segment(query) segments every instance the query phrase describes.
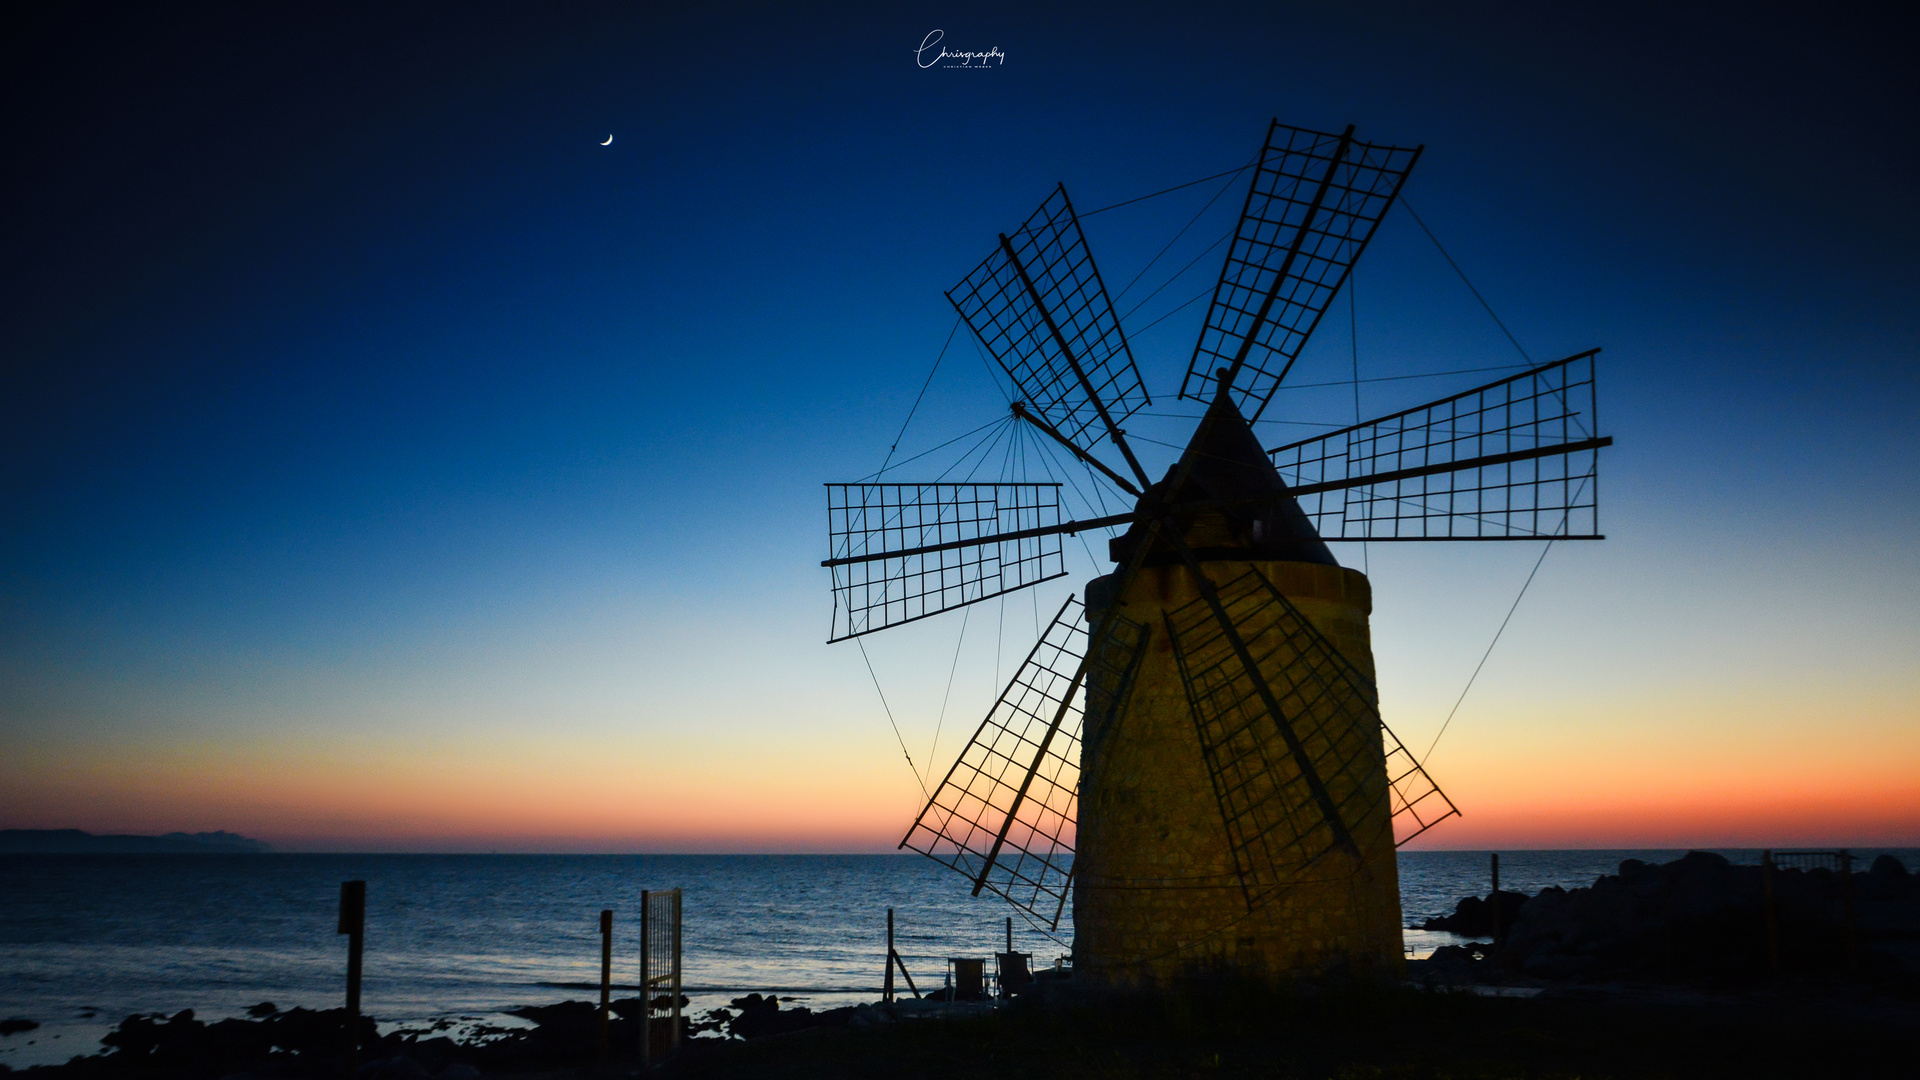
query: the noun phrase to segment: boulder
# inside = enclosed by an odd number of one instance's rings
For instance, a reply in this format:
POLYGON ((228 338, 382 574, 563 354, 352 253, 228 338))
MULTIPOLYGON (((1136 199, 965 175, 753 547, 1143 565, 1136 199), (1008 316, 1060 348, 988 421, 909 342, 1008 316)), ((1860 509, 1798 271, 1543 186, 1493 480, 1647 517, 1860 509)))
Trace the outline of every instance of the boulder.
POLYGON ((1451 915, 1429 918, 1419 928, 1425 930, 1445 931, 1469 937, 1498 936, 1500 926, 1511 926, 1520 909, 1529 899, 1525 894, 1503 890, 1484 898, 1472 896, 1461 899, 1451 915))

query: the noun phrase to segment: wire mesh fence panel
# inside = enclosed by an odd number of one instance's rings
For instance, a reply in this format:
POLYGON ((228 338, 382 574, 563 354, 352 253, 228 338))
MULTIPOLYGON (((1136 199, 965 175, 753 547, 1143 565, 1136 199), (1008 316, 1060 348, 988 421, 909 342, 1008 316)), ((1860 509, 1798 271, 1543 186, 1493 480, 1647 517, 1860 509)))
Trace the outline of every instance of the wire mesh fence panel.
POLYGON ((1232 384, 1233 402, 1250 421, 1259 417, 1386 213, 1420 150, 1365 143, 1344 136, 1273 124, 1181 390, 1181 396, 1210 401, 1215 392, 1216 369, 1241 364, 1232 384))
MULTIPOLYGON (((1259 571, 1251 569, 1217 588, 1219 601, 1254 662, 1250 672, 1209 604, 1200 598, 1167 614, 1169 634, 1248 905, 1255 908, 1294 882, 1343 872, 1323 858, 1339 847, 1342 830, 1364 851, 1392 821, 1394 812, 1375 689, 1259 571), (1269 709, 1254 672, 1280 709, 1269 709)), ((1418 787, 1426 776, 1408 756, 1396 765, 1413 805, 1425 805, 1430 797, 1418 787)))
MULTIPOLYGON (((1057 928, 1070 890, 1080 768, 1080 748, 1088 679, 1104 687, 1117 687, 1136 659, 1125 646, 1100 648, 1093 663, 1084 663, 1087 638, 1081 602, 1069 596, 902 840, 902 846, 926 855, 974 880, 982 889, 1000 895, 1040 925, 1057 928)), ((1105 702, 1108 691, 1096 691, 1096 703, 1105 702)), ((1111 636, 1125 619, 1106 629, 1111 636)))
POLYGON ((1437 540, 1598 539, 1597 453, 1612 440, 1596 435, 1595 358, 1594 349, 1447 398, 1268 451, 1277 469, 1325 540, 1437 540))
POLYGON ((946 295, 1033 409, 1068 439, 1089 452, 1108 433, 1099 411, 1103 405, 1115 425, 1151 402, 1065 190, 1060 186, 993 254, 946 295))
POLYGON ((683 985, 682 892, 676 888, 669 890, 643 890, 641 896, 640 990, 641 1004, 641 1058, 645 1066, 678 1049, 680 1037, 681 997, 683 985), (664 1032, 658 1030, 658 1018, 666 1021, 664 1032))
POLYGON ((1825 870, 1837 873, 1851 869, 1852 857, 1848 851, 1795 851, 1770 850, 1765 855, 1777 869, 1792 869, 1804 871, 1825 870))
POLYGON ((828 524, 834 610, 830 640, 836 641, 926 617, 1061 576, 1066 572, 1060 534, 1006 536, 1060 525, 1059 483, 927 484, 828 484, 828 524))

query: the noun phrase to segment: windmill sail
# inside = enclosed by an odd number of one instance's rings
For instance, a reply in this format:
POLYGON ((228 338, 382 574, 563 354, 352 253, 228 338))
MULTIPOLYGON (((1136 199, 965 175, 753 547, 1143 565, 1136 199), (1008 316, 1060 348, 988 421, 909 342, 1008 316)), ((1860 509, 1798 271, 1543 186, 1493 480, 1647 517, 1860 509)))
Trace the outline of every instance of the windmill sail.
POLYGON ((1249 420, 1257 420, 1350 272, 1419 156, 1420 150, 1365 143, 1352 138, 1352 126, 1341 136, 1282 125, 1273 123, 1179 396, 1211 401, 1218 369, 1228 369, 1234 402, 1249 420))
POLYGON ((1247 905, 1255 909, 1295 882, 1346 872, 1323 860, 1341 846, 1341 833, 1352 834, 1364 850, 1380 829, 1393 828, 1395 814, 1411 814, 1409 837, 1456 811, 1380 722, 1375 688, 1256 568, 1217 588, 1219 604, 1253 658, 1256 675, 1228 643, 1228 634, 1210 604, 1198 599, 1167 614, 1168 630, 1247 905), (1255 680, 1264 679, 1281 712, 1271 712, 1255 680), (1396 771, 1390 775, 1381 769, 1390 743, 1396 771), (1373 813, 1389 794, 1389 817, 1373 813), (1390 794, 1376 790, 1383 778, 1392 786, 1390 794))
POLYGON ((1028 405, 1066 440, 1090 453, 1103 438, 1113 438, 1144 487, 1145 477, 1118 433, 1118 424, 1151 402, 1063 185, 1014 233, 1002 236, 999 247, 946 296, 1010 378, 1028 405))
POLYGON ((1101 627, 1106 642, 1088 662, 1084 607, 1070 595, 904 837, 901 846, 924 854, 974 880, 974 890, 997 893, 1042 925, 1058 927, 1070 888, 1081 757, 1082 726, 1090 694, 1096 715, 1116 709, 1145 638, 1145 627, 1111 614, 1101 627))
POLYGON ((1613 440, 1597 435, 1594 349, 1430 403, 1268 451, 1272 461, 1323 538, 1330 540, 1464 540, 1601 539, 1597 522, 1597 452, 1613 440))
POLYGON ((827 484, 830 558, 822 564, 831 569, 834 604, 831 642, 923 618, 1064 575, 1059 483, 905 484, 827 484))

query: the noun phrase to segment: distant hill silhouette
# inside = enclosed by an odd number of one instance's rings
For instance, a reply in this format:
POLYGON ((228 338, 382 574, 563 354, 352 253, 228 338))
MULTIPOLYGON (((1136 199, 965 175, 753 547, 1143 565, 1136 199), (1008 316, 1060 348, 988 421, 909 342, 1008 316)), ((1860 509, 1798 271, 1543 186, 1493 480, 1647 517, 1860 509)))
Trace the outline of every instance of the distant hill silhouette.
POLYGON ((225 831, 192 833, 174 832, 159 836, 119 835, 96 835, 77 829, 34 830, 0 829, 0 854, 139 853, 257 853, 271 850, 269 844, 225 831))

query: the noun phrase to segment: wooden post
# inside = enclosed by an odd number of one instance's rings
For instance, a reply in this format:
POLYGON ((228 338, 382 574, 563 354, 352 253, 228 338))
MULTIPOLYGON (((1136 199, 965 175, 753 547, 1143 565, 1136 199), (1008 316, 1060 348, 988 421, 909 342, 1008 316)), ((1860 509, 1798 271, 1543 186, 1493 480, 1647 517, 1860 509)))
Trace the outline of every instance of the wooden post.
POLYGON ((671 890, 672 904, 672 957, 673 967, 671 981, 671 1051, 676 1054, 680 1048, 682 1008, 681 1004, 683 976, 682 971, 682 891, 678 888, 671 890))
POLYGON ((1490 855, 1492 892, 1490 898, 1492 905, 1494 930, 1493 934, 1495 947, 1499 946, 1503 940, 1504 923, 1500 899, 1499 856, 1497 852, 1490 855))
POLYGON ((598 1057, 604 1063, 610 1056, 610 1011, 613 911, 606 908, 600 912, 599 925, 602 938, 600 999, 599 1010, 599 1036, 598 1057))
POLYGON ((349 935, 345 1017, 347 1061, 346 1075, 351 1079, 358 1071, 363 946, 366 884, 364 880, 342 881, 337 933, 349 935))
POLYGON ((1775 890, 1775 866, 1772 850, 1764 850, 1762 858, 1763 899, 1766 939, 1770 968, 1777 975, 1781 969, 1777 905, 1775 890))
POLYGON ((640 995, 641 999, 640 1020, 640 1038, 641 1064, 644 1071, 652 1068, 651 1002, 652 998, 651 971, 652 917, 650 891, 643 890, 640 897, 641 923, 640 974, 640 995))
POLYGON ((1843 916, 1845 955, 1847 969, 1851 974, 1857 971, 1856 928, 1851 879, 1852 873, 1852 857, 1849 849, 1842 849, 1838 852, 1840 865, 1840 886, 1843 916))
POLYGON ((886 954, 883 962, 884 970, 882 1001, 891 1003, 894 999, 894 968, 895 945, 894 908, 888 907, 886 914, 886 954))

